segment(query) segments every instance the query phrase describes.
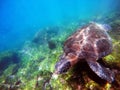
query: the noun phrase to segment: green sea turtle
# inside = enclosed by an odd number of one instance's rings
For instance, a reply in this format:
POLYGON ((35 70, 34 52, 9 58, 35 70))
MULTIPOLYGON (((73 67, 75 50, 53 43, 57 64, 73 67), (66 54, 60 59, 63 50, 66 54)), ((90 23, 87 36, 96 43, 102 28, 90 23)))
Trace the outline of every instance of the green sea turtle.
POLYGON ((97 62, 97 60, 111 53, 112 51, 112 44, 111 39, 108 34, 107 35, 106 29, 102 24, 94 23, 90 23, 90 24, 84 27, 77 31, 66 40, 64 44, 64 52, 62 56, 60 57, 60 61, 57 62, 55 66, 55 73, 57 74, 61 74, 66 72, 79 61, 85 60, 87 62, 89 66, 95 74, 97 74, 100 78, 105 80, 111 83, 114 81, 114 74, 109 68, 105 68, 104 66, 97 62))

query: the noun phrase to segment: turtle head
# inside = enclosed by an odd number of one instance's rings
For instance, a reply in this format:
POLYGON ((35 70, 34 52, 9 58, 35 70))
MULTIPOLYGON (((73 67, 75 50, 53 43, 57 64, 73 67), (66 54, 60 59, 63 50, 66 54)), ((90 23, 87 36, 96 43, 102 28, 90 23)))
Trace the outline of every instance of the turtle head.
POLYGON ((62 74, 68 71, 71 66, 70 61, 64 58, 60 58, 60 61, 57 62, 55 66, 55 73, 58 74, 62 74))

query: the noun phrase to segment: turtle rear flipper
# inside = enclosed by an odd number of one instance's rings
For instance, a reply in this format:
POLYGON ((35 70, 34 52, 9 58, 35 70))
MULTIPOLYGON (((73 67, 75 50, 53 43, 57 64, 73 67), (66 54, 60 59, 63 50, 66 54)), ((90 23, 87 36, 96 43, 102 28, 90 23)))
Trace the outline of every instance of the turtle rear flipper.
POLYGON ((100 78, 105 80, 111 83, 114 81, 114 76, 115 76, 113 72, 111 71, 109 70, 111 69, 106 68, 98 63, 99 62, 95 62, 97 61, 92 59, 87 59, 87 62, 89 66, 95 74, 97 74, 100 78))

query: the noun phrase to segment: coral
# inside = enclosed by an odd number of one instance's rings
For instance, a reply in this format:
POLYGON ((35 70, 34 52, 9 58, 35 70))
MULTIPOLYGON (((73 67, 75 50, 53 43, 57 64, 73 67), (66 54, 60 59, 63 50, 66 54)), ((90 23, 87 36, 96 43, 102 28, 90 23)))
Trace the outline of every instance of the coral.
POLYGON ((0 54, 0 74, 1 76, 2 72, 4 72, 5 69, 8 68, 9 65, 12 64, 18 64, 20 62, 20 58, 18 54, 15 52, 6 51, 6 52, 0 54))
POLYGON ((56 35, 58 35, 59 31, 60 28, 56 26, 57 27, 47 27, 43 29, 36 33, 35 37, 33 38, 32 42, 36 43, 38 45, 42 44, 46 44, 50 39, 56 35))
POLYGON ((119 73, 120 67, 120 34, 118 33, 120 29, 119 27, 120 23, 120 17, 119 13, 115 14, 112 13, 107 16, 101 16, 93 17, 93 19, 85 20, 83 20, 79 19, 78 21, 67 24, 49 27, 44 28, 39 30, 36 34, 32 41, 26 41, 22 48, 19 51, 15 52, 5 52, 0 54, 0 72, 3 72, 1 73, 0 74, 0 90, 12 89, 13 90, 64 90, 111 90, 109 89, 115 90, 119 90, 120 86, 120 71, 119 73), (111 25, 113 29, 108 33, 111 35, 113 42, 113 52, 109 55, 103 58, 103 63, 104 61, 106 66, 107 65, 116 73, 115 78, 116 82, 111 84, 106 82, 107 81, 102 80, 93 73, 90 69, 86 63, 84 63, 78 64, 66 73, 67 74, 59 75, 58 77, 54 77, 53 73, 54 71, 55 63, 59 60, 59 56, 61 55, 63 51, 62 50, 63 44, 67 37, 72 33, 83 25, 89 22, 89 20, 94 20, 94 18, 98 18, 98 21, 104 20, 106 22, 111 25), (117 19, 116 17, 117 14, 117 19))
POLYGON ((51 50, 52 49, 56 48, 56 45, 53 41, 49 40, 48 42, 48 46, 51 50))

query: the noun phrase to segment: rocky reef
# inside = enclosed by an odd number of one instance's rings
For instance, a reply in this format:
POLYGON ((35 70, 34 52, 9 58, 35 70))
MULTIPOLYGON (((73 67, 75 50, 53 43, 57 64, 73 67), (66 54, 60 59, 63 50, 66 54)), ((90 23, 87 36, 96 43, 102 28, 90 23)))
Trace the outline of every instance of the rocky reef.
POLYGON ((33 41, 26 41, 22 48, 20 50, 14 51, 9 51, 0 53, 0 90, 119 90, 120 86, 120 13, 116 12, 117 13, 112 13, 108 15, 102 16, 97 17, 99 21, 103 20, 107 23, 111 25, 112 29, 108 32, 112 38, 113 44, 113 52, 109 55, 103 58, 102 62, 99 63, 104 63, 104 65, 108 67, 113 71, 115 72, 115 80, 113 83, 109 83, 99 78, 95 73, 91 71, 87 64, 88 63, 79 63, 75 65, 75 67, 70 70, 65 74, 60 75, 57 77, 53 76, 53 75, 55 64, 59 59, 60 56, 63 51, 62 50, 63 44, 67 37, 76 30, 82 26, 88 23, 94 19, 86 20, 79 20, 66 25, 61 25, 52 27, 48 27, 41 29, 37 32, 32 40, 33 41))

